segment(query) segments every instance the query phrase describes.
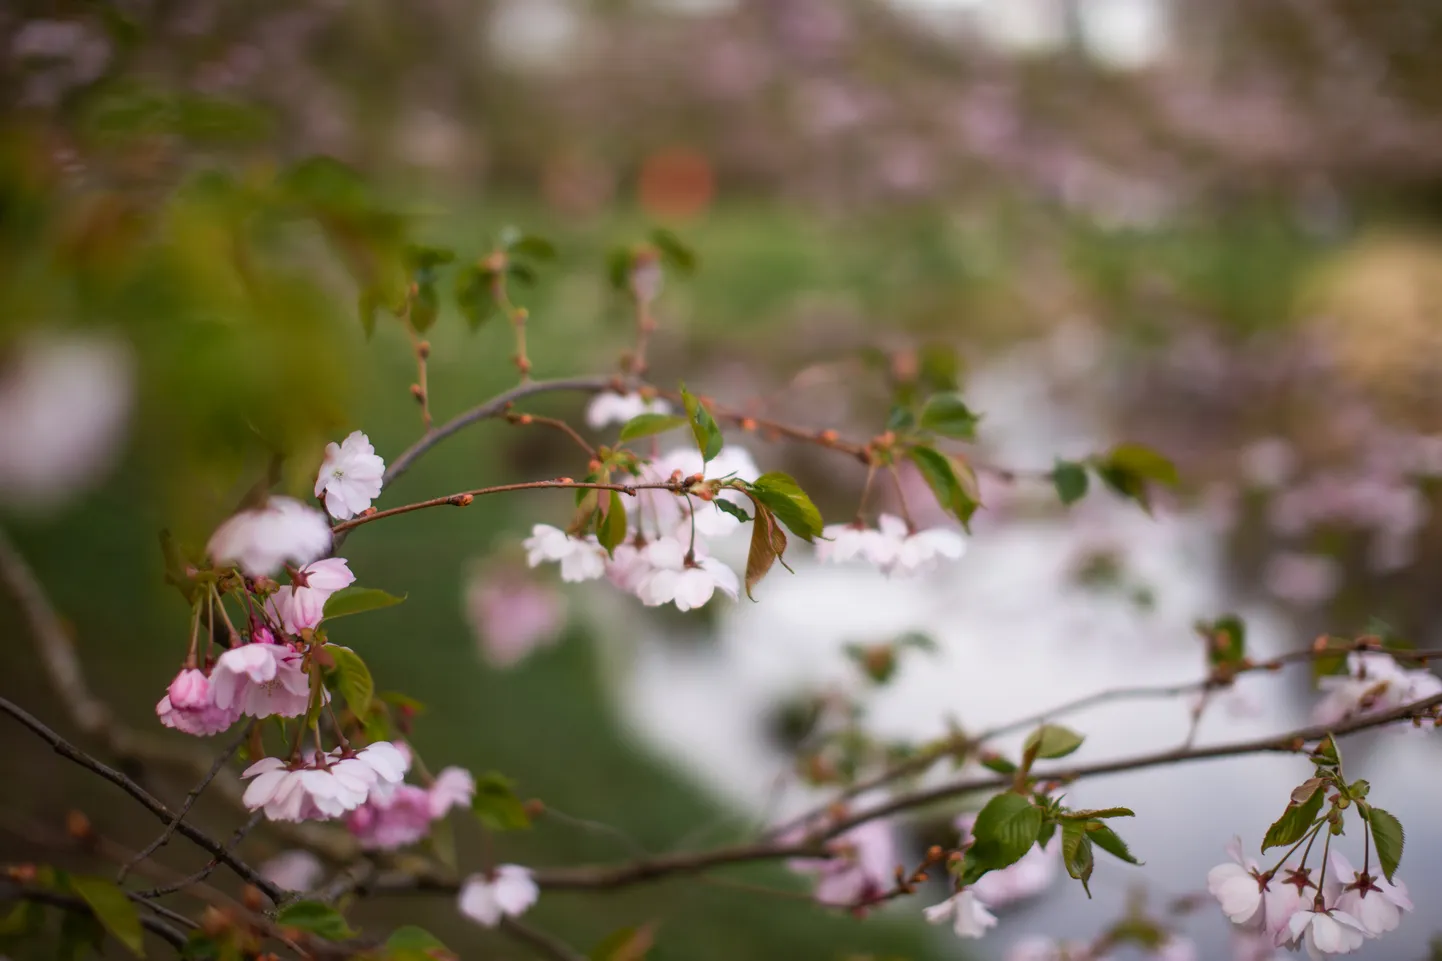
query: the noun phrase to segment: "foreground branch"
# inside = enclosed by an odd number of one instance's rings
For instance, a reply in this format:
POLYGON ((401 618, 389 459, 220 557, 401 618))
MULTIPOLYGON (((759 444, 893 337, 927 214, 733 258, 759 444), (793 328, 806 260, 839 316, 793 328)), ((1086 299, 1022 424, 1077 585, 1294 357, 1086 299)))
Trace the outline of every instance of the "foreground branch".
POLYGON ((7 699, 0 698, 0 710, 10 715, 52 746, 57 753, 122 788, 168 826, 174 821, 175 830, 197 844, 234 871, 243 879, 260 890, 275 903, 282 903, 286 894, 246 863, 237 858, 223 845, 183 820, 177 820, 174 812, 127 776, 101 762, 77 748, 30 714, 7 699))
MULTIPOLYGON (((67 911, 94 917, 94 912, 88 904, 80 898, 45 889, 35 888, 4 881, 0 883, 0 902, 27 901, 60 908, 67 911)), ((177 950, 184 950, 188 940, 185 934, 158 918, 141 915, 138 919, 144 929, 160 937, 177 950)))

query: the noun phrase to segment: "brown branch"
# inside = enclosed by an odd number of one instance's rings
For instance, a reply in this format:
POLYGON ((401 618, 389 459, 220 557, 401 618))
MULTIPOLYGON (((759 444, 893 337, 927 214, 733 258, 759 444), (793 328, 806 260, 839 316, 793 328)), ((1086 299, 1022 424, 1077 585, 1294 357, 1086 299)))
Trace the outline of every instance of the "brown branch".
POLYGON ((471 424, 502 414, 509 406, 526 397, 552 392, 571 391, 595 393, 617 386, 617 378, 593 376, 525 382, 466 411, 428 432, 394 460, 386 470, 383 480, 385 485, 390 485, 407 471, 415 461, 442 440, 458 432, 471 424))
POLYGON ((207 851, 278 904, 285 899, 284 892, 263 877, 253 868, 230 853, 228 849, 203 832, 182 820, 176 820, 175 814, 164 804, 124 774, 108 766, 77 748, 23 709, 6 699, 0 697, 0 709, 14 718, 52 746, 57 753, 122 788, 158 818, 167 823, 175 821, 177 831, 207 851))
MULTIPOLYGON (((90 906, 80 898, 45 889, 35 888, 0 880, 0 901, 27 901, 59 908, 68 911, 93 917, 94 913, 90 906)), ((142 927, 161 938, 178 950, 184 949, 188 943, 187 935, 157 918, 143 916, 138 919, 142 927)), ((131 899, 144 903, 141 899, 131 896, 131 899)), ((162 910, 167 916, 174 913, 162 910)), ((159 906, 145 904, 153 909, 159 906)))
POLYGON ((652 483, 622 484, 579 482, 564 477, 550 480, 522 482, 470 490, 358 516, 333 526, 332 533, 339 534, 373 521, 428 508, 444 506, 467 506, 475 497, 489 494, 527 490, 548 489, 584 489, 614 491, 633 496, 640 490, 669 490, 677 493, 685 489, 682 481, 669 481, 652 483))
POLYGON ((591 458, 595 458, 597 454, 596 449, 587 441, 569 424, 561 419, 526 413, 507 412, 506 417, 507 422, 519 426, 528 426, 535 425, 551 427, 564 433, 582 449, 591 458))

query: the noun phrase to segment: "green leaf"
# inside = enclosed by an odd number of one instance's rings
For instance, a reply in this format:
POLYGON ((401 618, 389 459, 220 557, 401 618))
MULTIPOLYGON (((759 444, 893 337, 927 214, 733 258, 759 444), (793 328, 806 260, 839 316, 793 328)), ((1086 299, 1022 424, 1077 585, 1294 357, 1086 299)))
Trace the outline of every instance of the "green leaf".
POLYGON ((745 572, 745 587, 748 598, 754 600, 752 590, 767 574, 777 559, 783 555, 787 545, 786 535, 767 506, 758 499, 753 501, 755 513, 745 572))
POLYGON ((1207 644, 1208 663, 1213 666, 1234 665, 1242 661, 1246 653, 1246 625, 1236 614, 1226 614, 1209 623, 1204 621, 1197 625, 1198 632, 1207 644))
POLYGON ((451 958, 456 956, 441 941, 425 929, 412 925, 407 925, 396 929, 387 939, 384 945, 384 958, 388 961, 437 961, 442 958, 451 958))
POLYGON ((1385 877, 1391 882, 1401 860, 1405 838, 1403 826, 1395 816, 1382 809, 1369 805, 1364 810, 1364 815, 1371 829, 1373 844, 1385 877))
POLYGON ((709 411, 682 385, 681 390, 682 400, 690 420, 695 440, 705 462, 713 459, 722 449, 724 441, 719 427, 709 411))
POLYGON ((646 924, 638 926, 629 926, 614 931, 601 940, 587 955, 588 961, 642 961, 649 952, 654 943, 654 924, 646 924))
POLYGON ((672 232, 662 227, 652 231, 651 240, 660 251, 664 261, 685 275, 694 272, 698 265, 698 258, 692 249, 685 244, 672 232))
POLYGON ((949 392, 936 394, 928 399, 921 413, 919 424, 921 428, 949 437, 967 440, 975 440, 975 428, 980 418, 969 409, 959 394, 949 392))
POLYGON ((999 774, 1006 775, 1014 774, 1019 769, 1017 765, 1003 756, 995 754, 986 754, 981 756, 980 763, 987 769, 999 774))
POLYGON ((959 478, 952 460, 937 450, 926 446, 914 446, 908 452, 908 456, 917 465, 941 507, 959 520, 966 526, 978 507, 979 502, 972 491, 967 490, 959 478))
POLYGON ((742 523, 750 522, 751 518, 742 507, 723 497, 717 496, 713 502, 716 508, 732 516, 742 523))
POLYGON ((488 772, 476 777, 476 790, 472 803, 472 811, 482 823, 493 830, 504 831, 529 828, 531 821, 523 804, 514 792, 514 781, 496 772, 488 772))
POLYGON ((62 915, 58 946, 55 957, 57 961, 80 961, 100 952, 105 938, 106 930, 102 923, 93 915, 82 912, 66 911, 62 915))
POLYGON ((1328 767, 1341 767, 1341 758, 1339 750, 1333 737, 1329 734, 1321 739, 1321 740, 1309 756, 1310 761, 1318 765, 1328 767))
POLYGON ((354 937, 357 932, 351 929, 343 915, 333 908, 319 902, 302 900, 285 905, 278 912, 275 918, 276 924, 282 927, 289 927, 308 932, 326 940, 339 941, 354 937))
POLYGON ((1051 473, 1051 478, 1061 503, 1068 506, 1083 498, 1088 491, 1089 479, 1085 467, 1080 463, 1058 459, 1051 473))
POLYGON ((609 554, 613 554, 616 547, 624 541, 627 533, 627 516, 621 493, 611 490, 607 511, 599 526, 597 534, 599 543, 609 554))
POLYGON ((1099 821, 1088 821, 1086 825, 1087 836, 1095 845, 1108 853, 1121 860, 1134 865, 1138 865, 1142 863, 1132 855, 1127 845, 1114 830, 1099 821))
POLYGON ((439 266, 450 263, 456 258, 453 250, 447 248, 414 244, 405 246, 403 258, 409 270, 413 272, 423 272, 432 271, 439 266))
POLYGON ((327 599, 323 611, 323 619, 328 620, 385 608, 396 605, 405 600, 406 595, 396 596, 380 589, 360 587, 352 585, 335 592, 327 599))
POLYGON ((1041 831, 1038 833, 1037 844, 1044 848, 1049 844, 1057 828, 1058 822, 1049 820, 1043 824, 1041 831))
POLYGON ((622 426, 619 437, 622 442, 662 433, 687 424, 689 419, 675 415, 655 413, 644 413, 636 416, 622 426))
POLYGON ((508 261, 506 268, 507 274, 527 287, 534 287, 539 279, 535 270, 528 264, 516 261, 508 261))
POLYGON ((411 327, 418 333, 424 333, 432 327, 439 315, 439 296, 434 283, 419 284, 410 303, 408 317, 411 327))
POLYGON ((1158 483, 1174 486, 1179 482, 1177 471, 1172 462, 1154 450, 1139 444, 1121 444, 1095 463, 1099 476, 1115 492, 1136 502, 1150 513, 1149 484, 1158 483))
POLYGON ((911 410, 901 405, 894 405, 890 411, 885 426, 885 430, 896 432, 903 431, 915 426, 916 420, 911 410))
POLYGON ((373 335, 376 328, 376 313, 385 307, 379 291, 373 287, 367 287, 359 292, 357 307, 359 317, 365 337, 368 341, 373 335))
POLYGON ((350 648, 328 643, 324 649, 334 662, 338 688, 351 712, 358 718, 364 719, 369 713, 374 693, 374 682, 368 667, 360 656, 350 648))
POLYGON ((185 961, 216 961, 221 958, 221 947, 215 939, 198 931, 192 931, 179 955, 185 961))
POLYGON ((789 474, 778 472, 769 472, 760 476, 749 488, 753 495, 769 508, 780 521, 797 536, 808 542, 821 534, 824 525, 819 511, 809 497, 789 474))
POLYGON ((394 691, 382 691, 377 696, 380 701, 414 715, 422 713, 426 710, 425 704, 417 699, 403 693, 394 691))
POLYGON ((1325 791, 1319 789, 1312 792, 1305 802, 1298 803, 1294 801, 1289 802, 1282 816, 1270 826, 1264 837, 1262 848, 1263 853, 1273 847, 1292 845, 1303 838, 1312 827, 1317 818, 1325 797, 1325 791))
POLYGON ((1060 812, 1057 816, 1061 819, 1066 820, 1070 819, 1091 820, 1121 817, 1134 817, 1135 813, 1131 809, 1123 807, 1112 807, 1101 809, 1088 809, 1060 812))
POLYGON ((993 871, 1014 863, 1027 853, 1036 842, 1044 820, 1043 812, 1027 798, 1006 791, 995 796, 979 812, 972 828, 974 843, 966 855, 980 866, 993 871))
POLYGON ((492 294, 491 287, 492 273, 476 265, 472 265, 457 271, 455 283, 455 302, 466 320, 471 331, 476 331, 485 323, 501 312, 492 294))
POLYGON ((18 901, 5 917, 0 917, 0 944, 8 944, 19 939, 31 937, 43 926, 44 914, 40 904, 33 901, 18 901))
POLYGON ((636 251, 631 248, 618 246, 612 249, 607 255, 607 275, 611 285, 616 291, 623 293, 629 293, 629 278, 635 261, 636 251))
POLYGON ((1084 736, 1064 726, 1051 724, 1043 724, 1026 739, 1023 752, 1036 758, 1053 759, 1065 757, 1076 751, 1084 741, 1084 736))
POLYGON ((70 876, 69 883, 70 888, 87 903, 101 924, 136 957, 144 957, 143 932, 136 906, 118 885, 106 879, 92 876, 70 876))
POLYGON ((1081 881, 1084 889, 1090 899, 1089 881, 1094 867, 1094 859, 1092 845, 1084 822, 1074 821, 1067 821, 1062 823, 1062 849, 1064 864, 1070 877, 1081 881))
POLYGON ((557 255, 556 247, 548 240, 542 237, 534 235, 521 235, 507 245, 508 252, 515 256, 527 257, 532 259, 544 261, 553 261, 557 255))

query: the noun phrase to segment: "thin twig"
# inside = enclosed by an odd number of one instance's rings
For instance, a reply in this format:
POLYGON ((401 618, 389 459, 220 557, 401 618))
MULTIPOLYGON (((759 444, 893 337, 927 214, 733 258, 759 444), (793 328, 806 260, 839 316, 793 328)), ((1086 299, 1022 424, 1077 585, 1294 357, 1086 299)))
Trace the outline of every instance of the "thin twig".
MULTIPOLYGON (((7 699, 0 697, 0 711, 4 711, 51 745, 57 753, 119 786, 165 823, 175 821, 175 814, 164 804, 124 774, 106 765, 70 743, 26 711, 7 699)), ((284 899, 284 894, 249 865, 232 855, 228 849, 203 832, 182 820, 175 823, 177 831, 207 851, 277 903, 284 899)))
MULTIPOLYGON (((142 893, 146 897, 159 897, 187 889, 206 880, 216 869, 223 858, 218 854, 198 871, 177 881, 142 893)), ((263 817, 263 812, 257 811, 233 833, 223 850, 229 851, 235 848, 245 836, 259 824, 263 817)), ((279 899, 267 890, 266 894, 273 902, 278 903, 285 899, 285 893, 272 886, 280 895, 279 899)))
POLYGON ((188 813, 199 796, 214 779, 219 772, 249 738, 254 721, 243 726, 239 736, 230 743, 216 759, 212 767, 202 780, 188 793, 174 819, 167 827, 164 832, 120 868, 117 877, 117 883, 123 882, 126 876, 135 865, 149 857, 161 847, 167 844, 180 822, 188 813))
POLYGON ((569 424, 562 419, 527 413, 508 412, 505 419, 510 423, 521 426, 539 425, 554 428, 564 433, 582 449, 591 458, 597 457, 597 450, 587 441, 569 424))
POLYGON ((584 956, 556 937, 511 917, 504 917, 501 922, 500 929, 514 938, 534 948, 545 957, 554 961, 587 961, 584 956))
POLYGON ((565 478, 513 483, 465 491, 367 514, 363 514, 332 526, 333 533, 340 534, 370 522, 427 508, 446 506, 466 506, 476 497, 491 494, 527 490, 550 489, 586 489, 614 491, 633 496, 640 490, 669 490, 679 492, 685 488, 681 481, 626 484, 580 482, 565 478))

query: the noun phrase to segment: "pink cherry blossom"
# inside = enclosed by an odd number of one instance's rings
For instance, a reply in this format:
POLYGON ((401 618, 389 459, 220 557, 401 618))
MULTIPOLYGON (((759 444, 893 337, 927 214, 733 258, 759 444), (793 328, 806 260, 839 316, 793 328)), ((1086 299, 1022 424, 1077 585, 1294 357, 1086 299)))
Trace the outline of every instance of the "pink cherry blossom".
POLYGON ((539 890, 527 868, 511 864, 499 866, 487 874, 476 874, 467 878, 460 891, 458 906, 463 915, 486 927, 494 927, 505 917, 518 917, 537 901, 539 890))
POLYGON ((388 790, 400 785, 408 766, 403 755, 389 742, 377 742, 348 757, 338 749, 326 755, 311 755, 294 768, 280 758, 268 757, 255 762, 242 773, 242 779, 254 778, 241 799, 249 810, 263 810, 267 818, 278 821, 298 821, 336 818, 361 806, 378 788, 388 790))
POLYGON ((431 817, 438 818, 445 816, 452 808, 469 808, 475 793, 475 779, 466 769, 452 766, 442 769, 437 775, 428 792, 431 817))
POLYGON ((1265 931, 1252 931, 1233 927, 1231 934, 1231 961, 1274 961, 1277 949, 1272 935, 1265 931))
POLYGON ((395 850, 418 842, 430 832, 432 818, 429 792, 413 785, 402 784, 387 792, 372 791, 368 799, 347 816, 346 826, 361 848, 369 850, 395 850))
MULTIPOLYGON (((658 534, 669 534, 683 528, 689 532, 693 508, 696 534, 703 538, 724 538, 740 529, 741 522, 710 503, 660 490, 639 490, 635 515, 654 523, 658 534)), ((732 477, 749 482, 760 477, 759 468, 750 453, 743 448, 728 445, 714 458, 704 464, 700 453, 693 446, 671 451, 642 468, 640 480, 647 483, 667 482, 674 476, 686 477, 701 474, 708 480, 718 480, 732 477)), ((747 497, 739 492, 727 490, 716 496, 739 506, 747 504, 747 497)))
POLYGON ((951 921, 956 935, 962 938, 981 938, 987 930, 996 925, 997 919, 977 898, 970 888, 960 891, 941 903, 924 909, 924 914, 928 922, 935 924, 951 921))
POLYGON ((788 865, 793 870, 816 874, 818 879, 812 896, 820 903, 841 907, 860 907, 880 897, 893 883, 895 870, 900 861, 892 828, 886 821, 866 821, 827 844, 834 856, 827 858, 791 860, 788 865))
POLYGON ((220 709, 238 708, 241 713, 258 718, 273 716, 296 717, 306 713, 310 696, 310 678, 302 668, 303 655, 288 645, 278 644, 250 643, 228 650, 217 660, 211 676, 211 687, 215 704, 220 709))
POLYGON ((599 430, 611 424, 624 424, 642 414, 669 414, 673 408, 664 400, 659 398, 648 400, 636 392, 622 394, 606 391, 597 394, 588 405, 585 416, 586 422, 592 429, 599 430))
POLYGON ((196 736, 209 736, 227 730, 238 720, 242 713, 238 704, 227 708, 219 708, 209 699, 197 707, 189 709, 175 708, 168 693, 156 705, 157 716, 163 725, 196 736))
POLYGON ((355 430, 340 444, 328 443, 314 489, 315 496, 323 499, 328 512, 337 519, 346 520, 367 509, 371 503, 381 493, 385 466, 364 433, 355 430))
POLYGON ((1414 910, 1406 886, 1401 881, 1389 882, 1384 878, 1358 872, 1340 851, 1331 851, 1328 876, 1324 889, 1327 903, 1359 921, 1369 936, 1376 937, 1396 929, 1400 923, 1402 912, 1414 910))
POLYGON ((260 864, 258 870, 262 877, 284 890, 301 892, 312 890, 320 881, 324 875, 324 866, 316 856, 302 849, 287 850, 260 864))
POLYGON ((212 704, 208 680, 203 672, 197 669, 192 668, 180 671, 168 687, 167 693, 171 706, 177 710, 188 711, 199 710, 212 704))
POLYGON ((247 575, 268 576, 287 563, 298 566, 309 564, 326 553, 331 548, 332 538, 329 523, 321 512, 288 497, 271 497, 262 507, 240 512, 225 521, 212 535, 206 550, 216 563, 236 563, 247 575))
POLYGON ((646 606, 674 603, 678 610, 685 611, 704 606, 718 589, 735 600, 739 589, 739 580, 735 572, 717 559, 704 556, 698 548, 688 562, 686 548, 675 538, 662 538, 647 545, 645 559, 652 569, 637 588, 637 595, 646 606))
POLYGON ((575 583, 596 579, 604 575, 606 568, 606 553, 593 536, 581 538, 571 537, 564 531, 548 525, 538 524, 532 528, 532 536, 523 541, 529 566, 534 567, 546 562, 559 562, 561 577, 564 582, 575 583))
POLYGON ((1405 670, 1390 655, 1380 652, 1352 652, 1347 658, 1347 673, 1343 675, 1327 675, 1318 680, 1318 686, 1326 694, 1314 708, 1313 719, 1317 724, 1332 725, 1353 718, 1383 713, 1416 701, 1442 694, 1442 679, 1426 669, 1405 670))
MULTIPOLYGON (((566 598, 556 590, 524 573, 510 570, 482 570, 472 577, 465 596, 466 612, 477 639, 481 653, 492 666, 502 668, 514 666, 538 648, 552 644, 558 639, 566 620, 566 598)), ((618 555, 626 545, 617 548, 618 555)))
POLYGON ((332 594, 352 584, 356 579, 344 558, 332 557, 313 562, 300 569, 298 578, 293 577, 293 584, 280 587, 271 600, 272 609, 281 620, 286 631, 296 635, 306 629, 313 629, 321 623, 325 604, 332 594))

